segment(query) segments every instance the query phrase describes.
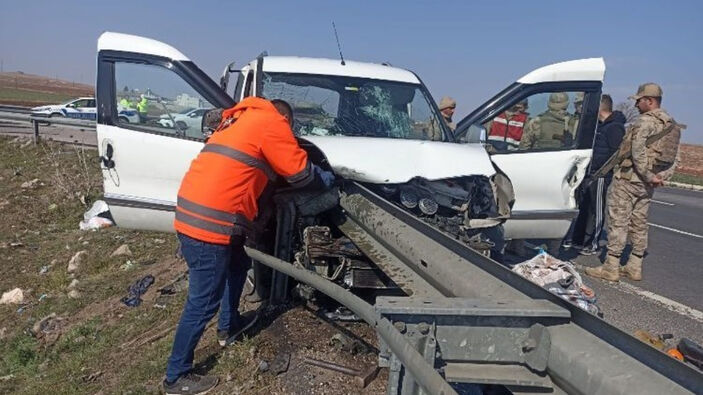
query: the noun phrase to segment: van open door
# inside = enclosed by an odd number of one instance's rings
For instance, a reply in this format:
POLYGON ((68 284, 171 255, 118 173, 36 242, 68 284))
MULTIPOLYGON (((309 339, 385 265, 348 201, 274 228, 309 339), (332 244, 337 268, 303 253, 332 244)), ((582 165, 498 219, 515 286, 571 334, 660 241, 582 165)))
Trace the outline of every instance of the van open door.
POLYGON ((214 107, 225 108, 231 107, 235 103, 218 85, 183 54, 169 45, 143 37, 107 32, 98 39, 98 63, 96 92, 97 104, 97 137, 104 178, 105 199, 117 224, 123 227, 173 232, 173 219, 179 185, 192 160, 202 147, 204 138, 196 119, 178 123, 177 118, 194 110, 214 107), (117 115, 127 110, 139 116, 129 118, 117 115))
POLYGON ((511 180, 514 188, 515 200, 511 217, 505 224, 505 237, 511 239, 548 238, 561 240, 567 232, 572 218, 579 214, 575 197, 576 189, 583 180, 592 155, 592 146, 598 118, 598 110, 605 67, 602 57, 558 63, 540 68, 524 76, 485 103, 459 122, 455 134, 459 141, 470 142, 478 136, 485 136, 484 142, 494 162, 511 180))

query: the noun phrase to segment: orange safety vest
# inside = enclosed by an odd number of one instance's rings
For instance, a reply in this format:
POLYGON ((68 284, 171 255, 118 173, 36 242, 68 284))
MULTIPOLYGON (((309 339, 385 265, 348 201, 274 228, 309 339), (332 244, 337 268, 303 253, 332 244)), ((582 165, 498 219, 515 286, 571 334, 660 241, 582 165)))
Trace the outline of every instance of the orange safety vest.
POLYGON ((221 129, 212 135, 196 158, 192 162, 182 181, 178 194, 174 226, 177 231, 201 241, 219 244, 228 244, 233 233, 251 230, 251 224, 258 212, 257 201, 269 180, 275 179, 278 173, 295 186, 304 186, 314 178, 312 166, 305 151, 299 146, 287 121, 268 100, 250 96, 228 110, 223 111, 221 129), (237 121, 229 124, 232 118, 237 121))
POLYGON ((527 113, 517 113, 510 117, 509 118, 505 112, 494 118, 488 137, 489 140, 505 142, 510 146, 514 148, 518 147, 522 136, 527 118, 527 113))

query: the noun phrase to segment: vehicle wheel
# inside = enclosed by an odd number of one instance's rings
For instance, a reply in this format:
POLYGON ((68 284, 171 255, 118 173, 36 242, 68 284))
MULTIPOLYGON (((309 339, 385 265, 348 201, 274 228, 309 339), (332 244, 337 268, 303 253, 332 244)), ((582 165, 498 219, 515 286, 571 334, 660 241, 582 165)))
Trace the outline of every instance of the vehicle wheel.
POLYGON ((129 122, 128 118, 121 116, 117 118, 120 123, 129 123, 129 122))
POLYGON ((186 123, 182 121, 176 121, 176 126, 177 124, 178 129, 183 131, 187 130, 188 127, 186 123))
POLYGON ((64 115, 60 113, 51 113, 49 116, 49 118, 64 118, 64 115))

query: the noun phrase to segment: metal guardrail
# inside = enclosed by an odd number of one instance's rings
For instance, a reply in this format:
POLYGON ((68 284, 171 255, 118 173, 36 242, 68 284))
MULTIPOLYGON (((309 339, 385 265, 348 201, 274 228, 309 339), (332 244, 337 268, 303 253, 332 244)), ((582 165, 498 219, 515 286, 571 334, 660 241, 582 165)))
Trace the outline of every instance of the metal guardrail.
POLYGON ((31 112, 31 108, 27 107, 10 105, 0 105, 0 111, 5 112, 21 113, 30 114, 31 112))
POLYGON ((33 124, 33 139, 36 144, 40 139, 40 127, 42 126, 55 125, 73 127, 94 130, 96 126, 95 121, 56 117, 50 117, 32 115, 31 113, 26 113, 19 111, 15 111, 11 109, 8 112, 8 107, 14 107, 12 106, 0 106, 0 120, 5 120, 21 122, 27 122, 33 124))

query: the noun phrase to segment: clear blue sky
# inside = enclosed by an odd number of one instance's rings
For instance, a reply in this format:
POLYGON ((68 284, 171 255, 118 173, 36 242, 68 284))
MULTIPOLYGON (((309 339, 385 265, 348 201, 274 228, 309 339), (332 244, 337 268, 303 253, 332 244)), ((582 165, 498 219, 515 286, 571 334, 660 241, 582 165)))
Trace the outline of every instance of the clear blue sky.
POLYGON ((660 82, 664 91, 664 106, 678 120, 689 125, 683 136, 685 142, 703 144, 703 135, 697 115, 703 111, 698 95, 703 89, 703 1, 592 1, 568 2, 564 1, 426 2, 405 1, 367 2, 298 1, 274 2, 197 1, 193 2, 131 0, 58 2, 57 1, 6 1, 0 7, 0 56, 4 71, 21 71, 90 83, 94 81, 96 41, 102 31, 113 31, 141 35, 167 42, 184 52, 212 77, 217 77, 228 61, 236 60, 241 66, 266 49, 273 55, 338 57, 330 21, 336 22, 345 57, 354 60, 390 63, 413 70, 421 77, 437 100, 445 94, 458 100, 458 119, 520 76, 537 67, 559 61, 590 57, 605 57, 607 68, 604 92, 612 94, 617 104, 634 92, 638 84, 648 81, 660 82))

